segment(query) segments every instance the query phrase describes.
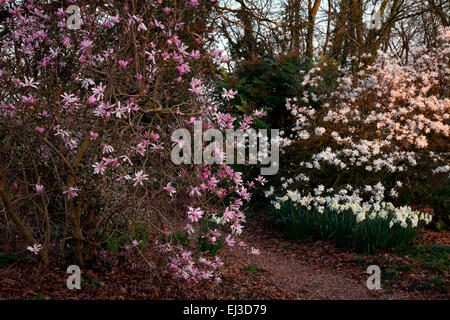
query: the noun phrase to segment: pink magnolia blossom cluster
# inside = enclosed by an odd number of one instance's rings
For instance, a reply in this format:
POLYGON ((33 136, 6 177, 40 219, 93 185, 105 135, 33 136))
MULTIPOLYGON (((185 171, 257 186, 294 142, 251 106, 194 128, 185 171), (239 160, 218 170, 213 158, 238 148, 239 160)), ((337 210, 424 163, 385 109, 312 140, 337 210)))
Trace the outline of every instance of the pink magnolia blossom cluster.
MULTIPOLYGON (((68 29, 66 8, 30 0, 21 2, 0 1, 0 9, 9 11, 4 26, 9 30, 0 37, 0 148, 1 159, 0 179, 6 185, 19 219, 28 222, 27 230, 43 247, 44 256, 55 241, 51 226, 56 226, 75 249, 75 258, 81 262, 90 257, 85 249, 94 246, 93 251, 99 249, 98 244, 113 231, 106 226, 120 225, 126 228, 136 222, 146 222, 154 238, 166 237, 174 213, 185 215, 185 229, 191 238, 203 237, 213 244, 221 240, 233 247, 242 231, 245 221, 244 206, 251 198, 250 188, 256 183, 265 184, 263 178, 246 185, 241 173, 226 165, 175 165, 170 161, 171 133, 178 128, 192 128, 194 119, 202 120, 205 126, 222 129, 240 127, 248 128, 253 122, 250 116, 242 120, 219 112, 219 106, 210 95, 207 66, 228 61, 222 51, 209 52, 189 29, 189 24, 199 5, 198 1, 188 1, 186 8, 175 8, 161 1, 143 5, 103 5, 103 1, 92 1, 81 9, 81 30, 68 29), (45 223, 31 223, 29 212, 36 212, 45 223), (187 11, 191 16, 189 22, 184 20, 187 11)), ((192 240, 191 247, 176 246, 166 239, 165 243, 157 242, 158 248, 167 253, 168 269, 175 277, 196 282, 205 278, 220 282, 220 258, 191 253, 198 249, 192 240)), ((227 99, 232 100, 238 93, 234 91, 223 92, 227 99)), ((127 244, 128 249, 135 247, 137 243, 127 244)), ((253 247, 249 253, 260 254, 253 247)))

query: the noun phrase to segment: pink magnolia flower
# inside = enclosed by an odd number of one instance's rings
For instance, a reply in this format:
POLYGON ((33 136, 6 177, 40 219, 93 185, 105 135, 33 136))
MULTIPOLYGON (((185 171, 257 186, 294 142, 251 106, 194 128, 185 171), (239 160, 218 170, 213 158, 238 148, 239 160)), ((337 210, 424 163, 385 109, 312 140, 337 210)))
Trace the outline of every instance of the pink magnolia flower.
POLYGON ((248 124, 252 124, 253 122, 253 117, 251 116, 244 115, 244 119, 243 121, 248 124))
POLYGON ((227 100, 230 101, 228 100, 234 99, 237 94, 238 94, 238 91, 234 91, 232 90, 233 89, 227 90, 224 88, 223 87, 222 97, 227 100))
POLYGON ((239 246, 243 248, 247 246, 245 243, 246 242, 240 241, 238 244, 239 246))
POLYGON ((147 31, 147 28, 145 24, 144 23, 140 23, 137 30, 140 31, 142 30, 147 31))
POLYGON ((40 134, 42 134, 43 133, 45 129, 41 127, 36 127, 36 131, 40 134))
POLYGON ((248 181, 246 184, 249 189, 254 188, 255 188, 255 184, 254 181, 248 181))
POLYGON ((112 16, 111 19, 112 22, 115 23, 119 23, 120 21, 120 16, 118 13, 116 16, 112 16))
POLYGON ((94 97, 96 96, 90 96, 88 99, 88 104, 95 104, 97 101, 98 100, 94 97))
POLYGON ((197 208, 189 207, 187 213, 189 221, 194 222, 198 222, 200 218, 201 219, 204 214, 204 211, 200 209, 202 208, 197 208))
POLYGON ((200 59, 201 55, 199 50, 192 50, 191 54, 189 55, 194 59, 200 59))
POLYGON ((259 176, 254 180, 258 181, 261 185, 264 185, 267 181, 264 177, 260 176, 259 176))
POLYGON ((90 40, 84 40, 80 43, 81 47, 81 51, 84 51, 88 49, 92 46, 93 42, 90 40))
POLYGON ((248 192, 246 188, 242 187, 241 190, 236 190, 236 193, 241 197, 248 202, 249 202, 251 198, 251 194, 248 192))
POLYGON ((27 78, 25 75, 24 77, 24 81, 22 82, 19 81, 20 85, 23 87, 29 87, 33 88, 38 89, 37 85, 39 85, 39 82, 35 82, 33 77, 27 78))
POLYGON ((102 163, 104 162, 97 162, 92 166, 94 169, 94 174, 99 174, 103 175, 106 169, 106 166, 102 163))
POLYGON ((182 75, 190 71, 190 67, 188 63, 183 63, 175 68, 177 69, 177 70, 180 75, 182 75))
POLYGON ((215 262, 217 266, 217 267, 221 267, 225 264, 220 260, 222 259, 218 256, 215 257, 215 262))
POLYGON ((144 181, 148 180, 148 176, 146 173, 145 175, 142 169, 141 171, 140 171, 136 173, 134 178, 132 179, 136 182, 132 185, 135 186, 137 186, 139 183, 142 187, 144 181))
POLYGON ((190 83, 191 88, 188 90, 193 94, 201 95, 205 93, 205 89, 202 85, 202 80, 193 77, 190 83))
POLYGON ((101 82, 99 85, 92 88, 93 96, 97 99, 103 99, 105 90, 106 89, 106 85, 103 85, 101 82))
POLYGON ((187 233, 191 235, 195 233, 195 231, 191 224, 187 223, 189 224, 186 224, 185 229, 187 233))
POLYGON ((267 115, 267 113, 261 110, 255 110, 253 113, 254 116, 258 118, 259 118, 263 117, 267 115))
POLYGON ((123 60, 121 60, 120 59, 119 64, 121 68, 125 68, 128 64, 129 63, 123 60))
POLYGON ((99 134, 98 133, 90 132, 90 136, 91 140, 96 140, 98 138, 99 134))
POLYGON ((199 4, 198 0, 189 0, 188 3, 190 6, 197 7, 199 4))
POLYGON ((105 144, 103 147, 103 151, 101 151, 105 154, 106 153, 110 153, 114 152, 114 148, 112 146, 108 145, 105 144))
POLYGON ((34 186, 36 192, 39 193, 43 192, 44 190, 44 186, 39 184, 36 184, 35 187, 34 186))
POLYGON ((150 139, 154 140, 158 140, 160 136, 158 135, 160 134, 155 133, 151 135, 150 138, 150 139))
POLYGON ((170 54, 167 52, 163 52, 162 56, 164 60, 166 60, 170 58, 170 54))
POLYGON ((192 187, 191 185, 190 189, 189 196, 192 197, 195 195, 197 196, 201 196, 202 194, 199 189, 198 187, 192 187))
POLYGON ((188 123, 190 124, 194 124, 196 120, 196 118, 195 117, 191 117, 188 123))
POLYGON ((233 211, 230 211, 227 207, 223 214, 223 219, 227 222, 231 221, 235 216, 233 211))
POLYGON ((258 249, 256 249, 252 247, 251 250, 251 254, 256 255, 260 255, 260 250, 258 249))
POLYGON ((60 19, 61 19, 65 16, 65 12, 63 8, 59 8, 57 13, 57 17, 60 19))
POLYGON ((120 161, 119 163, 118 158, 110 158, 102 157, 103 163, 104 161, 105 166, 111 166, 116 167, 120 166, 120 161))
POLYGON ((235 223, 230 227, 233 234, 237 234, 238 235, 242 233, 243 227, 242 225, 237 222, 235 223))
POLYGON ((25 104, 32 104, 36 102, 35 98, 34 97, 30 95, 31 96, 26 97, 28 96, 23 96, 22 98, 22 102, 25 104))
POLYGON ((71 187, 67 190, 63 191, 63 195, 66 195, 66 193, 69 199, 71 198, 74 198, 78 196, 78 193, 79 189, 75 187, 71 187))
POLYGON ((174 194, 176 193, 176 189, 172 186, 170 182, 163 188, 163 189, 167 191, 168 192, 169 192, 170 197, 173 197, 173 193, 174 194))
POLYGON ((234 238, 231 237, 231 235, 228 235, 225 239, 225 243, 230 246, 234 246, 235 245, 235 241, 234 238))
POLYGON ((39 116, 46 118, 51 118, 51 114, 50 114, 46 111, 44 110, 43 112, 39 113, 39 116))

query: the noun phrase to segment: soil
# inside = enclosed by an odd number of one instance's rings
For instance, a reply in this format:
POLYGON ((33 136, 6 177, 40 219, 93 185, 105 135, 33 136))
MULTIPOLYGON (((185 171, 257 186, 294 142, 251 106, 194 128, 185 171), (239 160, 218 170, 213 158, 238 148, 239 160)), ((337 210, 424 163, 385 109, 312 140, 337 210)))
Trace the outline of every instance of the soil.
MULTIPOLYGON (((331 241, 317 241, 306 244, 296 244, 282 239, 262 218, 251 220, 243 236, 244 240, 248 245, 259 249, 262 253, 256 256, 237 249, 224 249, 220 254, 225 264, 222 270, 222 283, 218 285, 204 284, 189 284, 171 277, 150 272, 147 265, 137 262, 130 267, 120 262, 121 257, 116 254, 107 252, 103 263, 82 272, 83 281, 81 290, 70 290, 65 286, 68 275, 62 267, 55 265, 43 266, 37 262, 30 264, 23 261, 12 262, 11 266, 0 268, 0 299, 107 299, 291 299, 309 300, 314 299, 444 299, 449 300, 449 269, 437 271, 426 265, 421 264, 405 254, 389 253, 382 253, 376 256, 367 256, 358 254, 348 249, 337 248, 331 241), (369 275, 365 272, 370 264, 378 264, 382 270, 382 288, 378 290, 368 290, 366 282, 369 275), (408 269, 394 272, 395 277, 384 279, 383 273, 393 268, 393 266, 409 265, 408 269), (439 277, 440 281, 428 281, 439 277)), ((435 244, 450 245, 450 232, 435 232, 424 229, 415 241, 420 246, 435 244)))

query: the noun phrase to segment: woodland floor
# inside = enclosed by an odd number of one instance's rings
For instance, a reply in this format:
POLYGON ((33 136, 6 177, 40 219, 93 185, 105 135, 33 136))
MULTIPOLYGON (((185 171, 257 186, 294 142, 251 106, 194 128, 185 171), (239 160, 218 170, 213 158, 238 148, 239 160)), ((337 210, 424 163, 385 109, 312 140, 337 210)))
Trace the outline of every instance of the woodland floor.
POLYGON ((0 266, 0 299, 186 299, 384 299, 450 299, 450 268, 449 264, 450 252, 450 232, 435 232, 428 230, 422 230, 412 247, 406 251, 393 253, 382 253, 376 256, 361 255, 350 251, 338 248, 330 241, 318 241, 307 244, 296 244, 282 239, 260 218, 253 218, 247 227, 244 238, 248 245, 260 249, 262 255, 256 256, 247 254, 238 250, 226 250, 220 254, 226 266, 222 269, 223 283, 217 286, 191 285, 173 279, 169 276, 153 276, 144 265, 137 264, 134 269, 120 263, 120 259, 113 254, 108 253, 104 263, 82 273, 82 290, 70 290, 66 288, 66 280, 68 276, 63 269, 53 265, 44 267, 28 259, 20 259, 0 266), (365 271, 371 263, 380 266, 382 273, 382 290, 367 290, 366 283, 368 275, 365 271))

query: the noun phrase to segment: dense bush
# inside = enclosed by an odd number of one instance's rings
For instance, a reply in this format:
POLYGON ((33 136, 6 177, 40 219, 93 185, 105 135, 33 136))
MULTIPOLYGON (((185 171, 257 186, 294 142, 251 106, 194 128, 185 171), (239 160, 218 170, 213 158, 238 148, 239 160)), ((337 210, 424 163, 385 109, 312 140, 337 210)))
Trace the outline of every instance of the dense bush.
MULTIPOLYGON (((316 87, 310 87, 302 85, 307 79, 308 72, 314 66, 314 62, 304 56, 297 54, 288 54, 272 58, 254 58, 253 60, 240 62, 232 74, 225 74, 225 78, 221 81, 217 82, 218 88, 232 88, 240 93, 238 98, 233 104, 234 108, 228 111, 239 112, 249 114, 256 111, 260 111, 264 110, 266 116, 262 118, 260 122, 255 122, 263 127, 270 127, 290 132, 294 124, 294 118, 285 107, 286 99, 301 96, 305 92, 313 93, 318 95, 325 92, 331 92, 335 86, 338 73, 336 64, 328 63, 324 60, 319 61, 316 63, 323 65, 324 71, 323 81, 316 87)), ((316 103, 314 107, 320 107, 316 103)))
MULTIPOLYGON (((335 194, 351 185, 354 193, 372 203, 381 202, 385 198, 398 205, 413 204, 415 199, 429 199, 428 203, 416 202, 420 206, 435 205, 436 220, 448 221, 449 210, 441 210, 445 204, 445 192, 438 188, 448 188, 449 160, 449 137, 450 101, 449 96, 450 64, 450 29, 446 28, 441 33, 433 48, 415 47, 409 63, 405 65, 396 58, 380 52, 374 65, 353 75, 345 73, 339 80, 339 84, 334 92, 318 95, 305 92, 301 97, 288 99, 286 105, 296 120, 295 135, 291 137, 280 167, 284 174, 283 188, 293 190, 297 189, 304 194, 316 194, 315 189, 325 194, 335 194), (312 102, 320 104, 320 108, 311 107, 312 102), (408 192, 413 196, 405 196, 408 192)), ((310 70, 304 85, 308 87, 321 87, 324 70, 319 66, 310 70)))

